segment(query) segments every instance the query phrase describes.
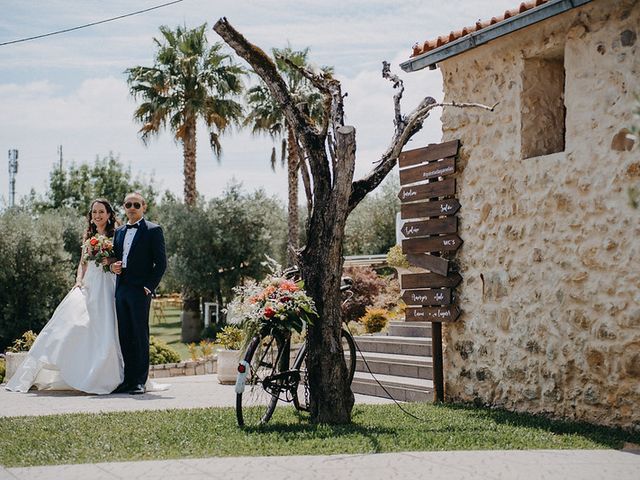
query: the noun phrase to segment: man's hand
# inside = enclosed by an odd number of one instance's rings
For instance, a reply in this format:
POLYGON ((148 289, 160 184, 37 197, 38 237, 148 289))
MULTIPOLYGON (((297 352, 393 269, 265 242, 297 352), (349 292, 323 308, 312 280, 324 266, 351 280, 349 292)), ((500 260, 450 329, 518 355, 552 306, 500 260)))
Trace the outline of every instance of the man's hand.
POLYGON ((111 272, 117 274, 121 274, 122 270, 122 261, 118 261, 116 262, 111 264, 110 268, 111 272))

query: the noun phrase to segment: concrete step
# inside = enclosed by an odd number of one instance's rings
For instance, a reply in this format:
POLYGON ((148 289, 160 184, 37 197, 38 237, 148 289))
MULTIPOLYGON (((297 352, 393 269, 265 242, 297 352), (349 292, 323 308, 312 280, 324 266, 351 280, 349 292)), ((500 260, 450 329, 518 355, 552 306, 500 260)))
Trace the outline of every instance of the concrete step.
POLYGON ((415 337, 407 337, 387 335, 368 335, 366 336, 359 336, 355 337, 356 345, 364 352, 369 352, 393 354, 423 356, 432 356, 431 343, 431 338, 415 337))
POLYGON ((365 352, 356 354, 356 372, 363 372, 396 376, 419 379, 433 379, 433 374, 432 361, 430 357, 406 355, 400 355, 369 352, 365 352))
POLYGON ((398 401, 409 402, 428 402, 433 401, 433 383, 429 380, 405 378, 379 374, 372 375, 364 372, 356 372, 351 387, 354 393, 376 396, 386 398, 392 398, 398 401))
POLYGON ((391 321, 389 324, 388 334, 392 336, 421 337, 431 337, 431 322, 415 322, 395 321, 391 321))

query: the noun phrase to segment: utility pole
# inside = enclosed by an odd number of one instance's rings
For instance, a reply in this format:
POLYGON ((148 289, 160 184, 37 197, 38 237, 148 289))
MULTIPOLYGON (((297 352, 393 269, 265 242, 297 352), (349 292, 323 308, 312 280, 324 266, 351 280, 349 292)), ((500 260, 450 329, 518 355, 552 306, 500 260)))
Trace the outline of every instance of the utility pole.
POLYGON ((18 149, 10 149, 8 152, 8 158, 9 186, 9 207, 13 207, 15 204, 15 177, 18 171, 18 149))

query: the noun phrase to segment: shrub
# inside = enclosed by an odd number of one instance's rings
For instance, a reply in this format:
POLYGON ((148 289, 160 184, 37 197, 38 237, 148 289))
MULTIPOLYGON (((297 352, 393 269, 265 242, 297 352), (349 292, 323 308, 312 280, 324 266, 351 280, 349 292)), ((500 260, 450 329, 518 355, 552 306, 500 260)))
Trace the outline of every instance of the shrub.
POLYGON ((366 333, 375 333, 379 332, 384 329, 387 325, 388 321, 388 313, 386 310, 377 308, 366 308, 366 314, 359 320, 365 328, 366 333))
POLYGON ((395 245, 389 249, 386 259, 388 265, 392 267, 399 267, 408 268, 410 264, 409 263, 406 256, 402 251, 401 245, 395 245))
POLYGON ((38 216, 15 209, 9 209, 0 215, 0 351, 4 351, 11 341, 27 330, 39 332, 49 319, 56 307, 72 286, 77 264, 72 263, 70 254, 64 250, 64 232, 68 229, 65 225, 67 217, 59 212, 51 212, 38 216))
POLYGON ((344 269, 344 275, 351 277, 353 281, 352 288, 353 295, 349 301, 342 307, 343 320, 347 322, 359 320, 366 312, 366 307, 373 305, 375 299, 385 287, 385 281, 377 276, 374 270, 368 267, 348 267, 344 269))
POLYGON ((3 383, 6 372, 6 362, 4 358, 0 358, 0 383, 3 383))
POLYGON ((15 340, 12 344, 6 351, 13 352, 26 352, 30 350, 38 335, 31 330, 27 330, 29 331, 24 332, 21 337, 15 340))
POLYGON ((234 325, 229 325, 224 327, 218 335, 216 343, 220 344, 224 349, 231 350, 238 350, 241 348, 243 339, 243 331, 238 327, 234 325))
POLYGON ((164 342, 155 338, 156 337, 150 336, 150 365, 156 365, 170 363, 176 363, 181 361, 180 355, 172 348, 164 342))

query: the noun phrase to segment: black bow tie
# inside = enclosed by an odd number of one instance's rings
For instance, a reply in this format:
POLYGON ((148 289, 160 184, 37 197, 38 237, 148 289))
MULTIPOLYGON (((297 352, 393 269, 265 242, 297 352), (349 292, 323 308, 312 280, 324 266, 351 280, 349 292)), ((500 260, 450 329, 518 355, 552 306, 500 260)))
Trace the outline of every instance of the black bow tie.
POLYGON ((126 228, 127 230, 132 228, 135 229, 139 228, 139 224, 137 223, 132 225, 128 224, 127 223, 126 228))

